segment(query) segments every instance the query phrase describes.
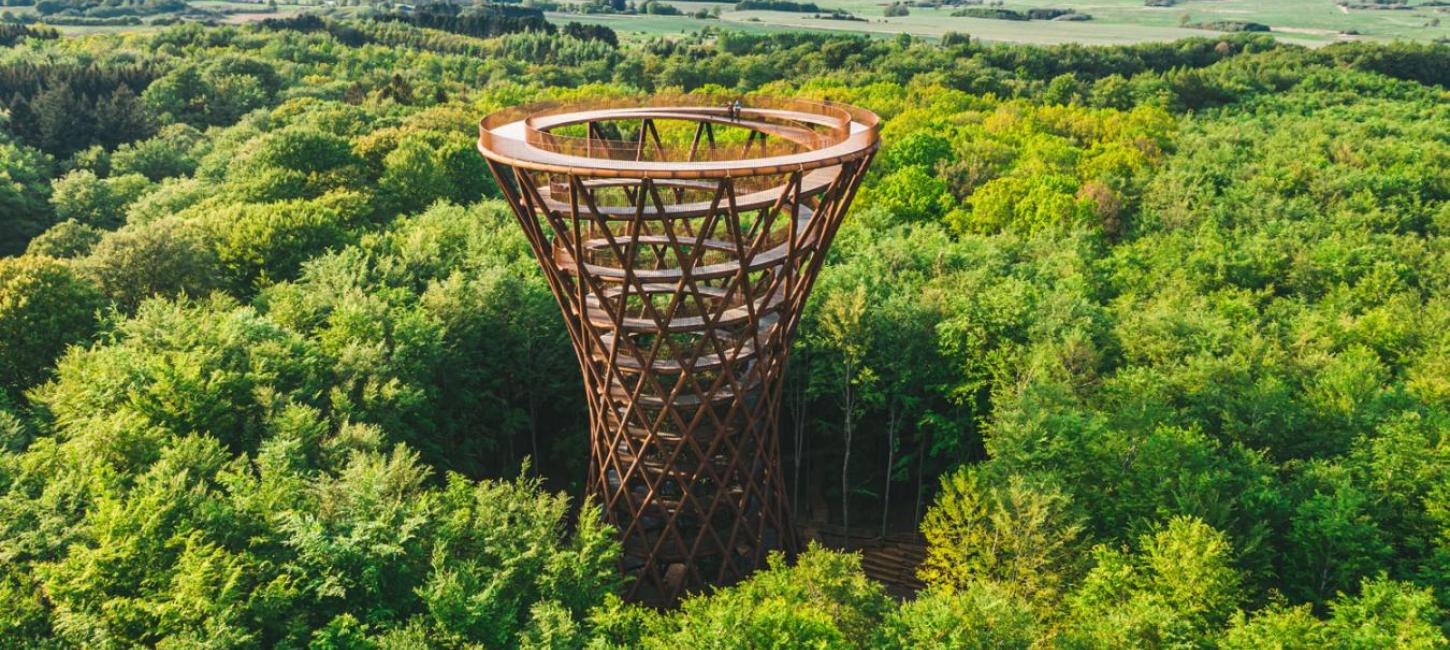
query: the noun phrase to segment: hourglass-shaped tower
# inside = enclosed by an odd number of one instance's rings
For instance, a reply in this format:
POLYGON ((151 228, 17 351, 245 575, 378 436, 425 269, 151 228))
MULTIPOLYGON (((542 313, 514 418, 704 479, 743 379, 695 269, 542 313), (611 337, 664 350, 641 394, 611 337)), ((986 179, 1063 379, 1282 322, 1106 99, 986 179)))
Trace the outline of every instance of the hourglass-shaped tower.
POLYGON ((836 103, 756 97, 738 99, 691 95, 521 107, 492 114, 481 122, 478 146, 526 235, 562 310, 583 373, 591 425, 591 457, 587 486, 620 536, 631 598, 664 605, 703 585, 732 583, 760 567, 769 550, 798 550, 781 474, 777 420, 789 344, 817 272, 879 142, 878 118, 869 112, 836 103))

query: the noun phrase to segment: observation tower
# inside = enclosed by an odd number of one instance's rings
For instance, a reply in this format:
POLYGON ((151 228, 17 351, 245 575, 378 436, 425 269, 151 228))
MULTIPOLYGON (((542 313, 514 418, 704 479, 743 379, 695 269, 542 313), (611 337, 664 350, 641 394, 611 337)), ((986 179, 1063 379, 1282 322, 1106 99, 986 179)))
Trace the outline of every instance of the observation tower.
POLYGON ((482 119, 478 146, 525 233, 563 313, 584 379, 591 429, 591 459, 586 485, 620 535, 630 598, 665 605, 704 585, 732 583, 759 568, 772 549, 792 554, 799 550, 781 473, 777 421, 788 348, 814 280, 879 142, 879 118, 870 112, 836 103, 774 98, 689 95, 527 106, 501 111, 482 119))

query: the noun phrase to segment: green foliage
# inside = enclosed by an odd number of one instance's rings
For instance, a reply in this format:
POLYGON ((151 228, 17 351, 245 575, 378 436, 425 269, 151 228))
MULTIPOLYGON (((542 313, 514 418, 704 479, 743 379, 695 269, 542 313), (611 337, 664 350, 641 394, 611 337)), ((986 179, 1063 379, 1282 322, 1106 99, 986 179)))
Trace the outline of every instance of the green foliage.
POLYGON ((86 256, 103 239, 103 231, 92 226, 71 219, 56 224, 45 232, 30 241, 26 249, 26 254, 34 256, 44 256, 65 259, 86 256))
POLYGON ((889 614, 882 625, 873 647, 929 650, 1024 649, 1032 647, 1044 632, 1032 612, 1034 604, 1003 583, 977 581, 952 590, 928 590, 889 614))
POLYGON ((144 195, 128 208, 126 218, 128 223, 138 225, 147 224, 173 216, 213 195, 219 190, 214 184, 192 178, 172 178, 161 181, 154 190, 144 195))
POLYGON ((297 454, 318 441, 276 438, 258 455, 259 471, 224 460, 226 453, 206 438, 185 438, 169 445, 123 497, 103 498, 82 522, 92 539, 42 571, 56 608, 55 632, 66 641, 86 645, 108 639, 127 643, 198 642, 237 644, 309 642, 320 647, 353 647, 426 611, 426 634, 438 643, 469 631, 501 645, 512 644, 538 615, 568 622, 576 613, 561 603, 595 600, 612 585, 614 553, 609 529, 587 524, 568 537, 563 533, 564 497, 539 494, 537 483, 476 484, 454 476, 445 490, 426 486, 427 469, 401 448, 390 454, 353 450, 331 471, 308 481, 297 454), (515 602, 554 602, 549 614, 519 610, 515 602), (488 617, 484 636, 468 626, 468 615, 488 617), (277 495, 267 503, 249 503, 260 488, 277 495), (130 582, 143 571, 158 579, 130 582))
POLYGON ((1445 264, 1450 218, 1444 45, 1349 43, 1311 50, 1248 34, 1125 47, 987 45, 955 34, 942 42, 798 33, 707 32, 621 46, 580 29, 478 38, 398 22, 330 17, 23 41, 0 60, 5 135, 0 140, 0 256, 0 294, 0 647, 1440 647, 1450 588, 1450 280, 1445 264), (588 421, 560 312, 516 226, 473 147, 480 114, 520 103, 703 89, 852 102, 882 115, 883 145, 806 306, 780 403, 787 486, 800 517, 891 532, 926 521, 929 589, 903 605, 887 599, 850 556, 817 550, 667 614, 623 604, 615 594, 613 538, 588 507, 577 518, 535 478, 508 481, 526 456, 551 483, 577 491, 588 421))
POLYGON ((1072 563, 1076 556, 1074 545, 1082 529, 1073 519, 1069 498, 1055 490, 1034 486, 1017 476, 1006 485, 989 486, 972 470, 961 470, 944 479, 940 493, 922 524, 922 532, 930 547, 919 573, 925 581, 948 592, 971 587, 984 580, 997 581, 1028 597, 1032 603, 1050 604, 1060 597, 1064 585, 1076 577, 1072 563))
POLYGON ((919 165, 909 165, 887 175, 863 197, 863 204, 879 208, 890 213, 896 218, 908 221, 937 220, 953 208, 954 201, 948 192, 946 182, 932 175, 926 167, 919 165))
POLYGON ((1247 617, 1240 614, 1219 645, 1230 650, 1241 648, 1280 648, 1284 649, 1333 647, 1352 648, 1445 648, 1450 642, 1436 625, 1444 616, 1435 610, 1430 594, 1423 590, 1381 578, 1365 579, 1358 596, 1341 595, 1331 603, 1332 614, 1328 621, 1315 618, 1308 606, 1269 608, 1247 617))
POLYGON ((84 225, 102 229, 114 229, 123 223, 126 208, 149 189, 149 183, 145 177, 136 174, 102 179, 89 170, 76 170, 55 181, 50 200, 57 218, 63 220, 74 220, 84 225))
POLYGON ((430 463, 472 472, 485 465, 503 469, 493 458, 506 453, 505 467, 516 462, 515 439, 529 433, 527 453, 540 457, 537 434, 577 427, 571 413, 550 413, 544 405, 576 391, 567 345, 552 294, 540 280, 520 278, 528 250, 501 204, 489 204, 470 209, 441 204, 418 216, 398 220, 388 232, 308 264, 298 281, 269 288, 262 297, 274 318, 316 339, 332 365, 338 384, 328 397, 339 416, 381 423, 424 453, 430 463))
POLYGON ((176 303, 155 300, 142 304, 135 317, 119 323, 114 344, 71 352, 56 368, 56 381, 36 391, 34 399, 48 409, 60 434, 68 438, 98 437, 97 442, 117 446, 110 454, 129 463, 148 456, 165 437, 205 432, 233 450, 253 450, 262 441, 269 419, 290 402, 306 404, 321 388, 317 369, 307 364, 313 346, 296 334, 280 328, 252 310, 219 296, 208 300, 176 303), (104 432, 115 426, 135 433, 136 439, 107 439, 104 432))
POLYGON ((49 221, 47 205, 50 189, 46 179, 50 172, 51 163, 47 156, 33 149, 17 144, 8 138, 0 141, 0 182, 0 255, 19 254, 27 240, 44 230, 49 221))
POLYGON ((227 180, 241 198, 259 203, 283 200, 316 198, 332 189, 353 186, 366 177, 348 139, 313 128, 299 126, 271 133, 245 145, 230 163, 226 173, 227 180))
POLYGON ((439 200, 448 200, 462 204, 470 203, 482 198, 488 185, 486 179, 489 173, 481 157, 477 155, 469 138, 453 134, 446 136, 425 132, 406 135, 382 160, 383 171, 379 180, 380 192, 397 212, 406 213, 420 210, 439 200))
POLYGON ((980 187, 973 196, 972 210, 969 217, 956 223, 960 230, 978 232, 994 232, 1010 227, 1020 228, 1030 232, 1041 230, 1074 226, 1087 221, 1086 206, 1080 205, 1074 194, 1076 183, 1069 177, 1054 175, 1041 175, 1028 178, 1007 177, 992 180, 980 187))
POLYGON ((618 580, 615 559, 619 550, 611 529, 601 524, 596 511, 587 503, 569 544, 560 544, 569 507, 564 496, 521 498, 527 491, 537 491, 538 482, 522 481, 518 485, 472 486, 455 475, 444 494, 442 508, 448 514, 441 524, 440 538, 445 541, 434 549, 432 576, 418 591, 439 633, 460 643, 481 641, 496 646, 508 645, 510 638, 520 634, 545 647, 554 647, 560 642, 547 639, 574 636, 581 616, 613 590, 618 580))
POLYGON ((1299 483, 1292 487, 1305 491, 1300 496, 1290 517, 1289 545, 1292 550, 1286 563, 1293 575, 1304 577, 1284 585, 1287 592, 1301 600, 1324 601, 1335 593, 1352 587, 1361 577, 1371 575, 1386 562, 1392 550, 1370 511, 1368 493, 1354 484, 1342 469, 1316 463, 1307 468, 1299 483))
POLYGON ((145 103, 168 122, 182 122, 198 127, 232 123, 251 110, 267 105, 279 90, 281 81, 272 65, 265 61, 233 54, 199 63, 190 63, 177 67, 148 86, 142 96, 145 103))
POLYGON ((12 648, 22 648, 22 639, 36 642, 32 647, 39 647, 52 633, 47 616, 43 593, 33 581, 32 577, 19 571, 17 567, 7 566, 0 570, 0 647, 12 648))
POLYGON ((346 228, 348 217, 328 201, 295 199, 269 203, 242 203, 218 209, 205 217, 209 236, 216 239, 216 256, 222 269, 226 285, 243 294, 252 288, 292 277, 300 268, 304 261, 345 243, 349 236, 346 228))
POLYGON ((94 278, 104 294, 125 310, 133 310, 145 299, 158 295, 175 297, 179 295, 204 296, 213 289, 221 286, 223 270, 217 254, 203 229, 196 224, 173 218, 125 227, 102 238, 81 265, 88 275, 94 278))
POLYGON ((197 150, 205 147, 205 137, 200 131, 186 124, 172 124, 164 128, 155 136, 149 139, 123 145, 110 155, 112 173, 117 175, 140 174, 153 181, 160 181, 166 178, 191 175, 196 169, 198 160, 197 150))
POLYGON ((1222 626, 1235 610, 1239 597, 1239 575, 1231 565, 1231 549, 1224 535, 1199 521, 1176 517, 1157 533, 1140 537, 1138 553, 1129 553, 1101 546, 1093 550, 1095 564, 1068 600, 1063 645, 1067 647, 1148 647, 1204 645, 1212 632, 1222 626))
POLYGON ((1227 650, 1245 650, 1263 648, 1286 650, 1321 648, 1329 645, 1323 621, 1315 617, 1308 605, 1298 607, 1274 607, 1259 611, 1250 616, 1240 613, 1235 619, 1219 645, 1227 650))
POLYGON ((1427 590, 1380 578, 1365 580, 1357 597, 1342 596, 1331 604, 1332 614, 1327 624, 1328 633, 1338 646, 1349 648, 1395 647, 1400 648, 1450 648, 1450 641, 1443 631, 1445 613, 1435 605, 1432 594, 1427 590))
POLYGON ((813 548, 802 554, 795 566, 788 566, 778 557, 773 557, 769 567, 731 589, 687 600, 674 615, 653 620, 638 643, 638 647, 657 649, 688 647, 693 648, 871 648, 871 633, 880 623, 891 606, 881 587, 860 573, 859 557, 813 548))
POLYGON ((883 157, 882 163, 891 169, 895 169, 915 165, 931 170, 937 167, 940 163, 949 162, 953 152, 950 140, 937 134, 926 131, 915 131, 897 141, 891 142, 883 157))
POLYGON ((39 382, 51 374, 52 365, 68 346, 85 342, 97 331, 101 305, 99 292, 67 263, 49 258, 28 256, 17 258, 0 258, 0 387, 13 394, 39 382))

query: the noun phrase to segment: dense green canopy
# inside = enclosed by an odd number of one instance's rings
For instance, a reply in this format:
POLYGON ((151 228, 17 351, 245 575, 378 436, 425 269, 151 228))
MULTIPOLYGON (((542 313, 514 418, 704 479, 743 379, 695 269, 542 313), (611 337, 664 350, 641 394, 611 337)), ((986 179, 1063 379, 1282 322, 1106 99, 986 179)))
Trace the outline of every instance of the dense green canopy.
POLYGON ((0 52, 0 160, 0 342, 0 647, 565 648, 1448 647, 1450 579, 1450 46, 1352 43, 1307 50, 1251 35, 1115 48, 990 46, 970 41, 709 33, 619 46, 595 33, 526 32, 484 39, 397 22, 305 19, 247 27, 177 26, 155 33, 24 40, 0 52), (790 493, 800 517, 881 530, 921 529, 930 544, 925 591, 902 603, 865 578, 856 557, 820 548, 663 614, 618 602, 614 538, 591 504, 575 501, 587 445, 576 367, 554 302, 472 144, 481 114, 527 101, 701 90, 826 98, 860 104, 884 117, 884 145, 810 302, 794 354, 782 432, 790 493))

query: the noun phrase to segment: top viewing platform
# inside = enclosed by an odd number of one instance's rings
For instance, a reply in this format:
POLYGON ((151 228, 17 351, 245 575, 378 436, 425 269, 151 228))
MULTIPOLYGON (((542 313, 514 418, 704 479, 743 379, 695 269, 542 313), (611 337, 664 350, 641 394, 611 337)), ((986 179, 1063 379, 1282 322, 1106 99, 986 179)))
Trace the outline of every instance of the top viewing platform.
POLYGON ((478 147, 483 155, 496 162, 537 171, 601 177, 720 178, 812 170, 837 165, 873 152, 879 141, 879 118, 869 111, 827 101, 752 96, 671 95, 582 102, 533 104, 498 111, 481 120, 478 147))

